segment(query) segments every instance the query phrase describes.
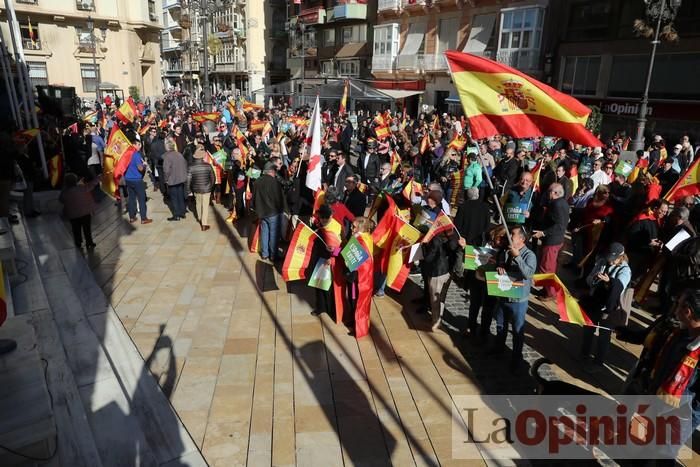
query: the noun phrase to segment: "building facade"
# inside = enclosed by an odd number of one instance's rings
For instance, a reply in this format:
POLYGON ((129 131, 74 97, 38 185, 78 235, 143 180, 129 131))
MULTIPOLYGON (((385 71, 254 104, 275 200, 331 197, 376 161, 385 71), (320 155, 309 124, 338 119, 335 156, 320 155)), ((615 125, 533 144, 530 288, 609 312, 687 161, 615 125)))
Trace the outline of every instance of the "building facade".
MULTIPOLYGON (((588 104, 599 106, 603 115, 603 133, 609 136, 621 131, 634 137, 636 130, 636 120, 645 83, 653 39, 637 37, 633 26, 636 20, 646 18, 644 2, 633 0, 594 0, 588 1, 566 0, 557 16, 563 20, 554 25, 559 45, 555 61, 554 75, 558 88, 588 104)), ((700 1, 683 0, 673 25, 680 39, 674 44, 663 40, 658 48, 651 84, 647 128, 649 134, 660 134, 675 142, 684 132, 698 139, 697 127, 700 120, 700 89, 696 86, 700 79, 700 1)))
MULTIPOLYGON (((15 0, 14 4, 21 35, 21 42, 33 85, 55 85, 76 87, 76 95, 94 100, 97 83, 110 83, 128 95, 129 88, 137 87, 140 97, 161 95, 161 79, 159 38, 161 27, 161 10, 159 1, 153 0, 15 0), (94 21, 94 31, 89 29, 88 17, 94 21)), ((5 41, 13 54, 10 31, 4 4, 0 4, 0 26, 5 41)))
POLYGON ((268 82, 287 79, 285 56, 286 38, 284 27, 286 16, 286 4, 282 1, 267 1, 235 0, 228 2, 224 7, 209 12, 207 19, 207 39, 205 45, 202 27, 202 11, 197 5, 177 0, 163 0, 163 21, 164 27, 161 40, 163 53, 163 85, 165 89, 176 87, 197 93, 202 90, 204 67, 204 46, 208 49, 209 61, 208 66, 209 80, 214 92, 230 92, 234 94, 250 95, 253 90, 263 87, 268 82))
POLYGON ((464 0, 378 0, 378 23, 375 27, 371 69, 379 87, 386 87, 406 91, 408 109, 414 112, 419 104, 434 106, 440 111, 455 111, 460 107, 443 52, 449 50, 459 50, 497 60, 539 78, 545 77, 552 61, 545 59, 554 48, 547 22, 550 6, 548 0, 517 1, 489 0, 474 1, 464 0), (409 91, 417 92, 413 97, 409 91))
POLYGON ((376 22, 377 0, 369 0, 365 2, 333 0, 306 0, 298 4, 290 5, 288 26, 289 36, 289 49, 287 62, 291 77, 297 79, 340 78, 346 77, 357 78, 371 78, 370 70, 373 36, 373 27, 376 22))

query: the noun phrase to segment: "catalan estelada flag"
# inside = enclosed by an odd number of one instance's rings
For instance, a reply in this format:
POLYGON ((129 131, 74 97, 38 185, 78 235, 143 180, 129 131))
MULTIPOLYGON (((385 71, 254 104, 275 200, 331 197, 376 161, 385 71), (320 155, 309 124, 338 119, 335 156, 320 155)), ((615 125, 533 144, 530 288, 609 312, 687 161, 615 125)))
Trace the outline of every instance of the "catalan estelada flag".
POLYGON ((517 70, 489 59, 461 52, 447 51, 445 55, 466 116, 470 127, 472 137, 476 139, 491 137, 498 134, 504 134, 517 138, 544 136, 557 136, 585 146, 599 147, 603 145, 585 126, 591 110, 574 98, 532 78, 517 70))
POLYGON ((210 121, 217 122, 221 119, 221 114, 218 112, 198 112, 192 114, 192 118, 197 122, 202 123, 206 121, 210 121))
POLYGON ((445 214, 442 210, 436 217, 428 231, 423 238, 422 243, 426 243, 430 242, 433 238, 442 233, 452 230, 455 227, 450 217, 445 214))
POLYGON ((583 326, 593 326, 594 324, 579 304, 577 300, 571 295, 566 287, 561 281, 555 273, 548 273, 546 274, 535 274, 533 277, 533 284, 536 286, 546 286, 555 290, 557 306, 561 321, 567 322, 583 326))
POLYGON ((282 278, 286 281, 301 280, 306 278, 306 271, 309 266, 314 245, 317 238, 317 234, 312 229, 302 222, 299 222, 293 234, 292 239, 288 248, 282 269, 282 278))
POLYGON ((673 201, 679 198, 687 196, 696 195, 700 193, 700 159, 698 157, 685 173, 667 193, 664 198, 669 201, 673 201))
POLYGON ((130 97, 124 101, 124 103, 116 110, 116 115, 119 120, 125 124, 132 123, 136 115, 137 111, 136 105, 131 97, 130 97))

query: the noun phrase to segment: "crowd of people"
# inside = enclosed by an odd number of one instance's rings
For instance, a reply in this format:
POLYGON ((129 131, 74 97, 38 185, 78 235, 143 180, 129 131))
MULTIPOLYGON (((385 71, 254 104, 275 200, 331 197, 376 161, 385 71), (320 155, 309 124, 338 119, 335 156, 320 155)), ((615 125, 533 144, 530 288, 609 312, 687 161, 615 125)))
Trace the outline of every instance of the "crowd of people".
MULTIPOLYGON (((135 149, 115 194, 121 210, 124 197, 129 221, 149 225, 146 178, 171 209, 170 222, 188 221, 189 210, 204 232, 209 231, 209 205, 222 205, 229 211, 228 222, 251 221, 251 236, 260 239, 252 248, 264 262, 280 264, 294 252, 285 251, 300 226, 308 226, 321 241, 314 244, 308 277, 318 257, 331 269, 332 285, 327 291, 317 287, 315 313, 329 313, 359 338, 368 333, 371 301, 385 296, 387 287, 400 293, 409 274, 422 283, 423 293, 417 300, 417 313, 425 313, 434 332, 441 328, 447 291, 453 280, 468 292, 469 308, 465 337, 489 344, 489 354, 503 353, 509 326, 513 335, 510 369, 516 373, 523 368, 524 329, 531 295, 559 306, 560 291, 551 286, 534 288, 534 274, 562 273, 562 268, 570 269, 570 287, 595 326, 584 327, 579 355, 591 373, 603 370, 613 331, 622 339, 639 342, 653 330, 656 345, 647 345, 629 387, 652 394, 663 390, 688 352, 683 349, 700 338, 700 205, 695 195, 673 197, 674 185, 687 174, 700 154, 685 135, 670 150, 663 136, 656 135, 646 149, 635 152, 635 160, 624 160, 628 139, 615 134, 604 147, 583 147, 558 138, 513 139, 503 135, 472 142, 465 117, 431 112, 415 115, 405 112, 353 112, 352 117, 323 110, 321 187, 313 192, 305 182, 309 167, 311 108, 265 107, 242 100, 219 100, 214 112, 204 112, 187 99, 168 95, 155 103, 138 103, 132 120, 119 119, 119 103, 99 103, 89 118, 64 131, 62 137, 67 171, 62 199, 72 223, 77 246, 95 247, 89 228, 92 199, 84 194, 97 192, 95 179, 114 176, 103 172, 114 126, 124 131, 135 149), (522 286, 519 298, 490 295, 486 275, 490 270, 522 286), (642 333, 627 326, 632 303, 658 315, 658 320, 642 333), (491 260, 474 270, 464 270, 464 254, 468 246, 492 250, 491 260), (367 257, 358 270, 347 269, 341 252, 355 238, 367 257), (658 304, 652 305, 649 288, 658 281, 658 304), (660 373, 658 363, 667 365, 660 373)), ((680 392, 696 397, 699 382, 694 368, 680 392)))

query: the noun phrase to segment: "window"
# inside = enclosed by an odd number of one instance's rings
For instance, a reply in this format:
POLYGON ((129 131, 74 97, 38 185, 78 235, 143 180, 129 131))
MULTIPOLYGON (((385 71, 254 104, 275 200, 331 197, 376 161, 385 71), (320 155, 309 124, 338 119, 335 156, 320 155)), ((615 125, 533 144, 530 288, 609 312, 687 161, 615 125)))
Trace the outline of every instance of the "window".
POLYGON ((80 69, 83 87, 83 91, 87 93, 96 91, 99 75, 99 64, 96 69, 92 64, 80 64, 80 69))
MULTIPOLYGON (((657 99, 682 100, 700 100, 700 90, 697 86, 697 64, 700 60, 700 53, 680 53, 678 54, 657 54, 650 89, 650 98, 657 99)), ((608 89, 608 97, 626 97, 639 98, 643 92, 649 61, 649 55, 642 55, 614 56, 608 89)))
POLYGON ((360 73, 360 59, 354 59, 352 60, 342 60, 338 61, 338 75, 342 77, 359 77, 360 73))
POLYGON ((85 11, 94 11, 95 9, 94 0, 76 0, 76 6, 78 10, 85 11))
POLYGON ((39 86, 46 86, 49 84, 46 63, 44 62, 27 62, 29 73, 29 77, 31 81, 32 87, 39 86))
POLYGON ((437 53, 441 54, 448 50, 455 50, 457 47, 457 37, 459 29, 459 24, 460 18, 454 17, 450 18, 440 19, 438 25, 438 42, 437 53))
POLYGON ((389 24, 375 27, 374 32, 374 55, 387 56, 394 56, 398 54, 399 42, 399 24, 389 24))
POLYGON ((342 28, 342 44, 355 43, 362 42, 366 42, 367 24, 361 24, 359 25, 347 26, 342 28))
POLYGON ((333 61, 331 60, 325 60, 320 62, 321 68, 321 74, 328 76, 332 76, 334 74, 334 70, 333 61))
POLYGON ((158 18, 156 12, 156 1, 154 0, 148 0, 148 4, 149 18, 152 21, 157 21, 158 18))
POLYGON ((544 17, 544 9, 537 7, 521 8, 502 11, 501 20, 501 33, 498 49, 497 60, 510 66, 526 70, 538 69, 539 64, 542 28, 544 17))
POLYGON ((607 0, 596 0, 576 3, 571 6, 568 23, 566 38, 573 41, 578 40, 605 39, 608 35, 610 19, 611 19, 611 3, 607 0))
POLYGON ((24 24, 20 24, 20 29, 23 46, 24 50, 41 50, 41 43, 39 33, 39 27, 38 23, 31 23, 29 19, 28 22, 24 24))
POLYGON ((78 41, 78 45, 81 50, 86 51, 92 51, 93 45, 93 41, 91 31, 87 29, 76 28, 76 32, 78 41))
POLYGON ((601 58, 598 56, 593 57, 565 57, 565 64, 564 73, 561 85, 563 91, 573 95, 591 96, 596 94, 598 78, 600 71, 601 58))
POLYGON ((325 29, 323 32, 323 42, 322 46, 324 47, 328 47, 335 46, 335 29, 331 28, 332 29, 325 29))

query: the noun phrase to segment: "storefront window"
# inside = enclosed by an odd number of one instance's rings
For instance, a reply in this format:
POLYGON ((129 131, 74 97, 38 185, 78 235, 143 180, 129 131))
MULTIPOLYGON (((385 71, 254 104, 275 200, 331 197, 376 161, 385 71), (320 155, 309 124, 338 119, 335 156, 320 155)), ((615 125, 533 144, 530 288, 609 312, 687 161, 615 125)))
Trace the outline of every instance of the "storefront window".
POLYGON ((601 57, 597 56, 591 57, 565 57, 565 66, 561 86, 562 91, 573 95, 590 96, 596 94, 597 87, 600 70, 601 57))
MULTIPOLYGON (((700 99, 700 88, 696 85, 700 78, 697 64, 700 60, 700 53, 683 53, 679 54, 657 54, 650 90, 650 99, 660 99, 695 100, 700 99)), ((643 92, 649 61, 649 55, 614 56, 608 91, 608 95, 612 97, 633 97, 640 98, 643 92)))

